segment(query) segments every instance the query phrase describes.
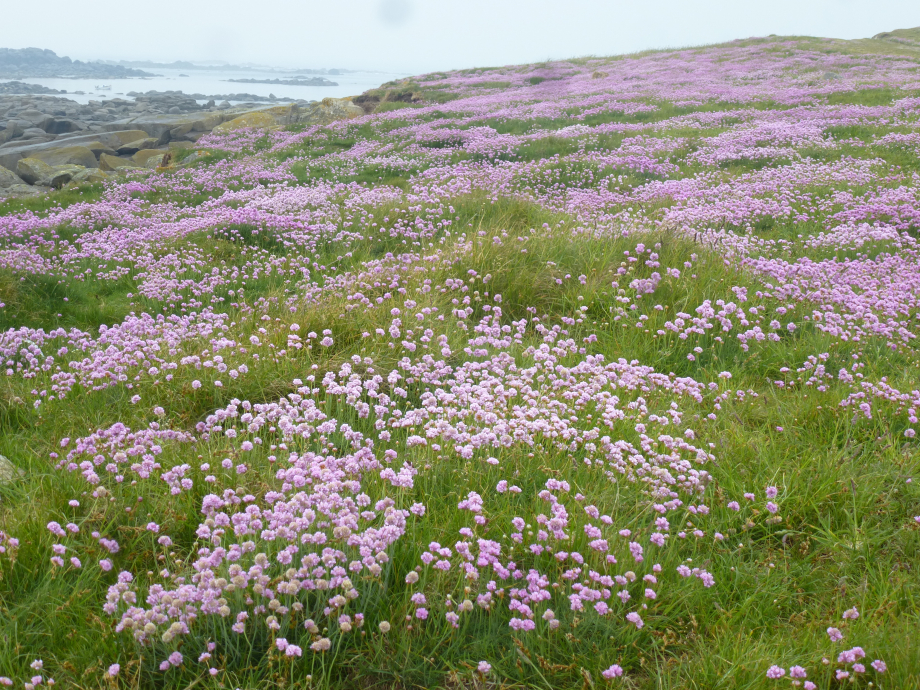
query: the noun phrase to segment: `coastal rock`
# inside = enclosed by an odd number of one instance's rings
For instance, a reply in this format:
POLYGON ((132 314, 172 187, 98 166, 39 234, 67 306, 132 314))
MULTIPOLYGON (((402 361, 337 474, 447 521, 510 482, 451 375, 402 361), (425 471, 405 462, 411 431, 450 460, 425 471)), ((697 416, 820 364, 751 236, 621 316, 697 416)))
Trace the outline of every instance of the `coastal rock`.
POLYGON ((108 172, 112 172, 122 168, 131 167, 135 167, 133 161, 104 153, 99 156, 99 168, 104 171, 108 172))
POLYGON ((97 161, 103 153, 114 156, 116 155, 116 151, 114 149, 100 141, 90 142, 86 147, 94 154, 97 161))
POLYGON ((25 158, 17 162, 17 174, 25 181, 30 184, 58 189, 71 180, 76 173, 85 168, 81 166, 70 165, 58 166, 51 166, 37 158, 25 158))
POLYGON ((87 168, 94 168, 98 167, 97 159, 92 150, 84 146, 67 146, 65 147, 48 149, 44 151, 36 152, 33 157, 46 163, 51 166, 72 165, 77 165, 87 168))
POLYGON ((336 99, 332 98, 326 98, 308 108, 304 114, 297 119, 298 122, 314 125, 330 124, 335 121, 352 119, 365 115, 364 110, 349 98, 336 99))
POLYGON ((87 126, 83 123, 71 119, 65 118, 58 119, 56 118, 46 125, 45 130, 49 133, 58 135, 75 132, 79 132, 85 130, 87 126))
POLYGON ((6 188, 0 188, 0 198, 20 198, 36 196, 52 191, 50 187, 34 186, 20 183, 6 188))
POLYGON ((171 152, 161 149, 144 149, 138 151, 132 156, 132 160, 139 166, 148 168, 153 167, 159 167, 164 164, 164 160, 171 152))
POLYGON ((48 133, 40 127, 29 127, 24 130, 20 138, 27 140, 39 138, 45 139, 48 138, 48 133))
POLYGON ((97 169, 86 169, 75 174, 72 179, 71 183, 96 183, 105 181, 109 176, 104 171, 97 169))
POLYGON ((159 142, 157 138, 145 137, 124 144, 116 149, 119 155, 132 155, 141 150, 155 148, 159 142))
POLYGON ((10 121, 0 126, 0 144, 6 143, 7 141, 18 138, 22 135, 24 130, 22 126, 14 121, 10 121))
POLYGON ((216 133, 222 133, 244 128, 268 128, 277 126, 275 117, 267 112, 262 111, 245 114, 218 125, 212 131, 216 133))
POLYGON ((4 167, 0 166, 0 188, 8 188, 15 185, 21 185, 23 182, 21 178, 13 172, 4 167))
MULTIPOLYGON (((17 167, 16 171, 19 177, 28 184, 32 185, 41 184, 47 180, 53 175, 54 171, 52 167, 46 163, 36 158, 23 158, 17 162, 17 167)), ((46 186, 51 186, 51 185, 45 182, 46 186)))
POLYGON ((141 129, 125 129, 121 130, 112 130, 110 135, 114 138, 110 142, 119 142, 114 146, 117 148, 123 145, 148 137, 148 133, 141 129))
POLYGON ((0 484, 10 483, 24 472, 15 467, 9 459, 2 455, 0 455, 0 484))

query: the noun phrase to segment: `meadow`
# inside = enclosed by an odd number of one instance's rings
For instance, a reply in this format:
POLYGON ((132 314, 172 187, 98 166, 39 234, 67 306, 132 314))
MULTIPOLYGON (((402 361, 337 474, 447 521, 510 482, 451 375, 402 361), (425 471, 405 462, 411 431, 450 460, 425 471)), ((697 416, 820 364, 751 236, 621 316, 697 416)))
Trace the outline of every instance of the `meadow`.
POLYGON ((0 452, 11 463, 0 475, 0 685, 24 688, 529 688, 920 688, 920 486, 920 448, 920 55, 907 44, 773 37, 691 49, 421 75, 372 90, 373 114, 325 126, 231 132, 202 138, 198 163, 30 199, 0 201, 0 452))

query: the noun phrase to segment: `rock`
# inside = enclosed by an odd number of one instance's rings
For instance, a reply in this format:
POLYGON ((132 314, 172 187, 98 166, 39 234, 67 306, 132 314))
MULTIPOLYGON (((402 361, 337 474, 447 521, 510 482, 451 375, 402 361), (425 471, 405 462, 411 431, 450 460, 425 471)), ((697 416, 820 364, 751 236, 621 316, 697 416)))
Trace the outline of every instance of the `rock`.
POLYGON ((364 110, 349 98, 336 99, 332 98, 324 98, 321 102, 312 104, 301 113, 295 115, 293 112, 290 116, 293 122, 299 122, 313 125, 326 124, 339 120, 353 119, 365 115, 364 110))
POLYGON ((0 188, 0 198, 19 198, 35 196, 51 191, 51 187, 33 186, 25 184, 18 184, 5 188, 0 188))
POLYGON ((87 147, 94 155, 98 162, 99 156, 104 153, 112 156, 116 156, 116 151, 102 142, 96 141, 88 144, 87 147))
POLYGON ((216 126, 212 131, 215 133, 224 133, 243 128, 274 128, 277 124, 275 118, 270 114, 266 112, 252 112, 240 116, 216 126))
POLYGON ((127 159, 121 158, 103 153, 99 156, 99 168, 104 171, 108 172, 112 172, 124 167, 134 167, 133 162, 127 159))
POLYGON ((10 140, 15 139, 21 136, 24 130, 20 124, 14 121, 8 121, 5 125, 4 129, 0 132, 0 144, 4 143, 10 140))
MULTIPOLYGON (((54 169, 46 163, 36 158, 23 158, 17 162, 17 174, 27 183, 32 185, 41 184, 45 180, 49 180, 54 173, 54 169)), ((46 187, 52 185, 45 183, 46 187)))
POLYGON ((71 183, 96 183, 105 181, 109 176, 104 172, 98 169, 87 169, 74 175, 71 183))
POLYGON ((79 132, 86 129, 86 125, 81 122, 66 118, 55 119, 46 127, 46 131, 49 133, 58 135, 75 132, 79 132))
MULTIPOLYGON (((166 144, 170 139, 170 131, 179 127, 190 126, 189 132, 203 132, 210 131, 217 125, 229 118, 223 113, 203 112, 174 115, 143 114, 135 117, 111 122, 104 126, 107 130, 115 133, 130 128, 134 130, 144 130, 143 135, 134 138, 149 137, 157 139, 157 144, 166 144)), ((123 139, 124 144, 131 140, 123 139)))
POLYGON ((48 136, 48 133, 44 130, 38 127, 29 127, 24 130, 21 136, 22 139, 26 139, 43 138, 48 136))
POLYGON ((4 167, 0 166, 0 189, 7 188, 16 185, 20 185, 24 182, 18 175, 4 167))
POLYGON ((110 132, 118 142, 116 148, 120 145, 126 144, 150 136, 144 129, 112 129, 110 132))
POLYGON ((70 181, 77 172, 86 169, 82 166, 73 165, 51 166, 37 158, 25 158, 17 162, 17 172, 22 179, 30 184, 58 189, 70 181))
POLYGON ((143 149, 138 151, 132 156, 132 160, 138 165, 142 167, 159 167, 163 164, 164 158, 171 155, 170 152, 162 149, 143 149))
POLYGON ((87 168, 97 168, 98 165, 96 157, 90 148, 83 146, 66 146, 68 147, 55 148, 33 154, 33 157, 46 163, 51 166, 72 165, 77 165, 87 168))
POLYGON ((0 147, 0 164, 10 169, 15 168, 17 161, 22 158, 35 157, 38 152, 43 152, 51 149, 72 146, 84 146, 93 150, 93 145, 105 147, 107 152, 114 153, 114 148, 123 144, 114 134, 105 133, 71 134, 64 135, 51 142, 16 140, 0 147))
POLYGON ((18 116, 20 119, 29 122, 33 127, 37 127, 46 132, 47 128, 54 120, 53 116, 34 109, 28 109, 20 112, 18 116))
POLYGON ((2 455, 0 455, 0 483, 4 484, 9 483, 24 473, 23 471, 17 468, 9 459, 2 455))
POLYGON ((170 108, 169 108, 167 112, 171 114, 179 114, 183 111, 179 108, 180 107, 174 106, 170 108))
POLYGON ((170 141, 174 141, 183 140, 192 130, 193 123, 187 123, 171 130, 170 131, 170 141))
POLYGON ((146 137, 126 143, 116 149, 119 155, 132 155, 141 150, 155 148, 158 143, 158 138, 146 137))
POLYGON ((186 157, 182 159, 181 164, 184 165, 191 165, 206 157, 201 151, 195 151, 195 152, 186 157))

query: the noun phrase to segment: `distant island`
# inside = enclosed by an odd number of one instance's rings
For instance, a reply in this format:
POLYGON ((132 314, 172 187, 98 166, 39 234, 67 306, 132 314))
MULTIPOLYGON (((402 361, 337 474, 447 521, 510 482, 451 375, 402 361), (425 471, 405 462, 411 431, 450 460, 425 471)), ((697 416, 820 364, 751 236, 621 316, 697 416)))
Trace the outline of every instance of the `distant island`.
POLYGON ((238 83, 261 84, 304 86, 338 86, 338 83, 321 77, 298 77, 300 76, 289 79, 259 79, 251 78, 229 79, 223 81, 238 83))
POLYGON ((22 49, 0 48, 0 78, 18 79, 43 77, 50 78, 101 78, 110 79, 157 76, 149 72, 120 65, 97 62, 85 62, 58 55, 50 50, 31 47, 22 49))

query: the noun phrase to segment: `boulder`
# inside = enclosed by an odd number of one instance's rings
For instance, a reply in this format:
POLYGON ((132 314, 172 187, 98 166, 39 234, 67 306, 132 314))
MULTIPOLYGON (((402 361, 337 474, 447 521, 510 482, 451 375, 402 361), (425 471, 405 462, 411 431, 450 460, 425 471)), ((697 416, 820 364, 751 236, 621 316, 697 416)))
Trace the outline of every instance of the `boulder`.
POLYGON ((159 167, 163 164, 164 158, 170 155, 168 151, 161 149, 143 149, 138 151, 132 156, 132 160, 138 165, 142 167, 159 167))
POLYGON ((45 130, 48 125, 54 121, 54 117, 36 110, 24 110, 17 115, 19 119, 29 122, 31 126, 45 130))
POLYGON ((4 167, 0 166, 0 189, 8 188, 15 185, 20 185, 24 182, 18 175, 4 167))
POLYGON ((297 115, 295 121, 313 125, 326 124, 339 120, 353 119, 365 115, 364 110, 349 98, 336 99, 332 98, 324 98, 321 102, 312 104, 301 114, 297 115))
POLYGON ((0 455, 0 484, 10 483, 24 472, 15 467, 9 459, 2 455, 0 455))
POLYGON ((174 141, 183 140, 192 130, 193 123, 187 123, 180 126, 170 130, 170 141, 174 141))
POLYGON ((99 168, 104 171, 109 172, 115 171, 121 168, 130 167, 134 167, 133 161, 104 153, 102 153, 99 158, 99 168))
POLYGON ((17 174, 27 183, 31 185, 42 184, 46 186, 52 186, 45 180, 50 180, 54 173, 54 169, 45 162, 35 158, 23 158, 17 162, 17 174))
POLYGON ((42 161, 51 166, 72 165, 78 165, 87 168, 97 168, 98 165, 96 157, 90 148, 83 146, 67 146, 65 147, 48 149, 44 151, 34 153, 33 157, 42 161))
POLYGON ((139 129, 122 129, 120 130, 110 130, 110 133, 113 138, 112 141, 114 148, 150 136, 145 130, 139 129))
POLYGON ((86 170, 79 172, 73 176, 72 181, 74 183, 96 183, 105 181, 109 176, 101 170, 97 169, 86 169, 86 170))
POLYGON ((79 172, 85 170, 84 166, 74 165, 51 166, 37 158, 25 158, 17 162, 17 172, 24 181, 35 186, 50 187, 59 189, 69 182, 79 172))
POLYGON ((12 121, 6 123, 5 128, 0 131, 0 144, 6 143, 6 142, 21 136, 24 130, 22 126, 19 123, 12 121))
POLYGON ((86 125, 80 122, 67 118, 58 119, 56 118, 46 126, 46 131, 52 134, 58 135, 83 131, 86 129, 86 125))
POLYGON ((102 142, 96 141, 88 144, 87 147, 94 155, 94 157, 98 160, 100 156, 104 153, 112 156, 116 156, 116 151, 102 142))
POLYGON ((240 116, 216 126, 213 130, 214 133, 224 133, 243 128, 273 128, 277 126, 276 120, 271 114, 264 112, 252 112, 240 116))
POLYGON ((36 127, 25 128, 20 138, 25 139, 44 138, 48 136, 48 133, 44 130, 40 128, 36 127))
POLYGON ((141 150, 155 148, 158 143, 158 139, 150 137, 145 137, 124 144, 116 149, 119 155, 132 155, 141 150))
MULTIPOLYGON (((219 113, 202 111, 193 113, 173 115, 163 114, 146 114, 105 124, 105 130, 113 132, 130 128, 144 130, 143 134, 133 139, 137 140, 140 136, 156 138, 159 144, 166 144, 170 139, 171 130, 189 125, 189 132, 202 132, 211 131, 215 126, 227 119, 231 119, 232 115, 228 117, 226 113, 219 113)), ((122 143, 129 143, 129 139, 124 139, 122 143)))
POLYGON ((0 198, 19 198, 35 196, 51 191, 50 187, 32 186, 25 184, 19 184, 4 188, 0 188, 0 198))
POLYGON ((38 152, 42 152, 52 149, 73 146, 83 146, 93 150, 93 145, 101 146, 108 152, 114 153, 114 149, 123 143, 114 134, 105 132, 77 134, 62 135, 53 141, 45 142, 38 140, 29 141, 15 140, 5 145, 0 146, 0 164, 10 169, 14 169, 18 160, 22 158, 35 157, 38 152))

